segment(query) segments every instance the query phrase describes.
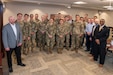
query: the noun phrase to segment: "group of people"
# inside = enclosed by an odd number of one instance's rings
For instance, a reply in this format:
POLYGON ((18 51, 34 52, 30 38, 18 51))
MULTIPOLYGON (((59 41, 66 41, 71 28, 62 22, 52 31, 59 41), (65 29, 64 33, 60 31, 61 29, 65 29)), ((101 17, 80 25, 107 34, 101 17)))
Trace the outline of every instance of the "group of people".
POLYGON ((82 41, 85 28, 85 21, 81 20, 79 15, 76 15, 76 21, 73 21, 71 17, 72 16, 67 15, 62 17, 61 14, 59 14, 53 18, 48 19, 48 14, 43 15, 41 16, 41 20, 38 19, 38 14, 32 15, 34 14, 27 15, 29 14, 25 14, 24 17, 23 21, 22 19, 22 16, 24 16, 20 13, 18 13, 17 16, 16 24, 17 22, 20 26, 22 31, 23 37, 23 42, 22 49, 24 54, 28 54, 31 49, 32 52, 37 45, 40 49, 41 50, 45 50, 46 48, 47 52, 48 53, 52 53, 52 51, 54 47, 57 48, 57 52, 60 54, 61 54, 64 47, 65 46, 68 51, 70 47, 71 44, 71 50, 76 50, 74 51, 78 52, 78 48, 82 47, 81 46, 81 43, 82 41), (71 42, 70 44, 70 40, 71 38, 71 42))
POLYGON ((88 14, 85 14, 84 18, 79 15, 76 15, 74 21, 70 15, 65 15, 65 16, 60 13, 54 16, 55 17, 50 17, 50 19, 48 19, 48 14, 43 15, 41 16, 41 20, 38 19, 39 15, 37 14, 33 15, 33 14, 28 15, 28 14, 17 13, 17 19, 15 20, 16 19, 12 16, 9 17, 9 23, 3 27, 3 32, 2 30, 4 48, 5 48, 7 55, 9 70, 9 72, 13 72, 12 65, 12 60, 11 56, 14 49, 17 59, 17 64, 21 66, 25 66, 26 65, 22 63, 21 58, 21 53, 27 55, 31 49, 32 53, 36 47, 39 47, 40 51, 42 50, 47 51, 48 54, 51 54, 54 48, 56 48, 58 53, 61 54, 62 54, 63 47, 64 48, 68 49, 66 50, 71 50, 76 52, 77 54, 80 47, 81 48, 83 46, 84 42, 84 38, 86 37, 86 46, 87 50, 85 51, 90 51, 90 53, 92 56, 94 61, 96 61, 98 60, 98 56, 100 56, 100 62, 99 66, 102 67, 104 63, 105 59, 106 51, 106 41, 109 35, 109 31, 108 27, 105 26, 105 20, 103 19, 100 20, 100 24, 99 21, 99 20, 96 15, 92 18, 88 18, 88 14))
POLYGON ((103 67, 105 60, 106 52, 106 48, 107 40, 109 36, 109 30, 110 32, 109 28, 105 25, 105 20, 103 19, 102 18, 99 22, 99 19, 95 19, 95 24, 93 24, 92 20, 90 23, 89 21, 87 25, 86 26, 86 46, 87 50, 85 51, 90 51, 90 55, 94 58, 91 60, 96 61, 98 61, 99 58, 99 67, 103 67))

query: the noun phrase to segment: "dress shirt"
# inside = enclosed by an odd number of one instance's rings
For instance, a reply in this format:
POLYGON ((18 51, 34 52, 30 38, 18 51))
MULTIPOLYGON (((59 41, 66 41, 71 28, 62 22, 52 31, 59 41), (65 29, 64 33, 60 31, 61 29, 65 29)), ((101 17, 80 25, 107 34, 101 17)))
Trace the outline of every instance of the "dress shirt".
POLYGON ((101 29, 106 25, 103 25, 99 27, 99 31, 101 31, 101 29))
POLYGON ((91 33, 92 31, 92 27, 93 29, 94 24, 88 23, 86 26, 86 32, 87 32, 91 33))
POLYGON ((17 31, 16 26, 17 25, 13 24, 10 23, 11 26, 15 35, 17 41, 17 31))
POLYGON ((92 36, 94 36, 94 32, 96 28, 98 25, 94 25, 92 29, 92 36))

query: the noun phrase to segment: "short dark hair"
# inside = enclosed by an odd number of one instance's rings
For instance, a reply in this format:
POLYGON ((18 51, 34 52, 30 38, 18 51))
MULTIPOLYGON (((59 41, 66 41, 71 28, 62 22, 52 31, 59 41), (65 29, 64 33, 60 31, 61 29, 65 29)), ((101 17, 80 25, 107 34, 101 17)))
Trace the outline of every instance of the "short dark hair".
POLYGON ((30 14, 30 16, 32 15, 34 14, 30 14))
POLYGON ((78 14, 74 15, 77 16, 81 16, 78 14))
POLYGON ((30 16, 28 14, 24 14, 24 18, 26 16, 30 16))
POLYGON ((20 15, 24 15, 22 13, 18 13, 17 16, 20 15))

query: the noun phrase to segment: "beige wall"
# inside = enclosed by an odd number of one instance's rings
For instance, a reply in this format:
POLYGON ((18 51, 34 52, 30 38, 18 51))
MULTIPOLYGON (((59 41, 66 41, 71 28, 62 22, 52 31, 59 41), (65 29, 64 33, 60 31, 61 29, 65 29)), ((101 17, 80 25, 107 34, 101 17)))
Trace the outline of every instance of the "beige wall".
MULTIPOLYGON (((60 12, 60 13, 65 14, 70 14, 74 19, 76 18, 74 18, 75 14, 79 14, 80 16, 84 16, 85 13, 88 13, 89 15, 89 17, 93 17, 95 15, 99 17, 98 12, 98 10, 89 10, 85 9, 75 8, 69 9, 65 7, 53 6, 44 6, 36 4, 30 4, 16 3, 8 3, 7 2, 6 7, 4 11, 4 23, 5 25, 8 21, 8 17, 14 15, 16 18, 16 14, 19 12, 24 13, 22 14, 28 13, 29 14, 34 13, 32 14, 38 13, 39 14, 39 18, 40 20, 40 16, 46 13, 51 14, 56 14, 60 12)), ((112 12, 105 11, 107 12, 103 12, 100 17, 100 18, 104 18, 106 20, 106 24, 110 26, 111 24, 112 26, 112 21, 109 20, 112 20, 112 15, 113 17, 112 12)))

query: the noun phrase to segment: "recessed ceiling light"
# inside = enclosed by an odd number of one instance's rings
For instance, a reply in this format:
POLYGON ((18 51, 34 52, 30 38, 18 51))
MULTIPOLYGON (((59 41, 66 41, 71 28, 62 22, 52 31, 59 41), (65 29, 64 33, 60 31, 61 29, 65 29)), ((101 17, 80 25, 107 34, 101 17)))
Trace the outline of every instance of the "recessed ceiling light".
POLYGON ((113 1, 113 0, 99 0, 102 1, 113 1))
POLYGON ((66 7, 70 9, 71 7, 72 6, 68 6, 66 7))
POLYGON ((72 3, 76 4, 87 4, 87 3, 82 1, 79 1, 75 2, 72 3))
POLYGON ((109 7, 111 8, 106 8, 109 10, 113 10, 113 7, 109 7))
POLYGON ((103 8, 111 8, 113 6, 103 6, 103 8))

